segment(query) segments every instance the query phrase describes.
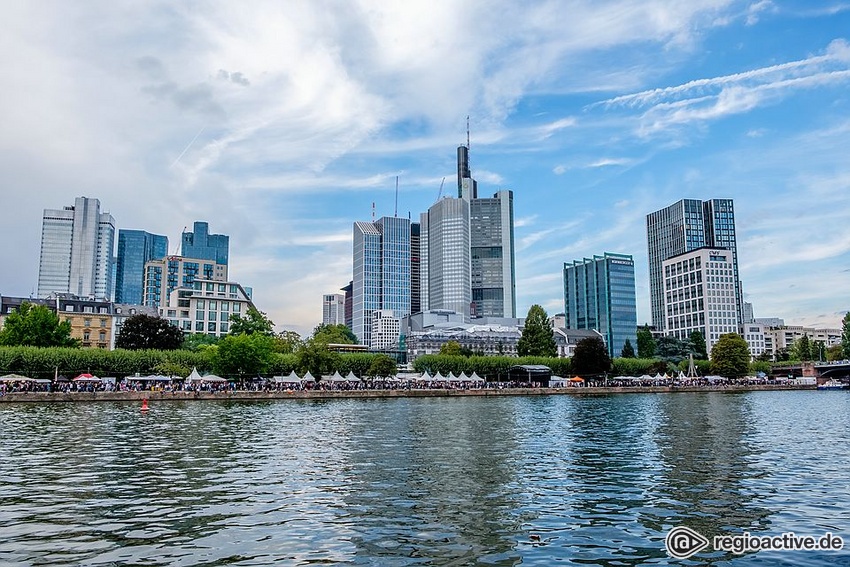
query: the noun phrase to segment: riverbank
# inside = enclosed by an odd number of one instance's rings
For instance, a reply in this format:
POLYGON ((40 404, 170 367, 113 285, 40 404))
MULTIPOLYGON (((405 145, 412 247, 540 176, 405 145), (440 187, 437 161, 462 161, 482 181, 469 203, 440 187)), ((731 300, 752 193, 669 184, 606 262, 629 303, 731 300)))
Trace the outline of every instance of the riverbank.
POLYGON ((533 388, 479 389, 460 390, 442 389, 404 390, 340 390, 270 391, 226 391, 222 392, 160 391, 77 392, 65 393, 58 392, 10 393, 0 397, 0 403, 51 403, 74 402, 122 402, 147 400, 152 401, 228 400, 236 401, 331 399, 463 397, 472 396, 537 396, 560 395, 594 396, 616 394, 712 392, 730 393, 756 391, 801 390, 815 390, 816 386, 778 385, 726 385, 722 386, 697 386, 677 387, 673 386, 533 388))

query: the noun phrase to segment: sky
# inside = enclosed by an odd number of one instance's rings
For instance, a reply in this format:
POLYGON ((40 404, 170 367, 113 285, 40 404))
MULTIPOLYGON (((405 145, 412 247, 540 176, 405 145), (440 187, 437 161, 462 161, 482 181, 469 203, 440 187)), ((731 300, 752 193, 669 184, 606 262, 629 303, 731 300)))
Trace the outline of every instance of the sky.
POLYGON ((456 146, 465 143, 469 116, 472 171, 483 197, 502 189, 514 190, 518 314, 538 302, 551 314, 563 311, 563 263, 606 252, 631 254, 635 258, 639 323, 650 322, 645 215, 683 198, 734 198, 743 293, 758 317, 782 317, 790 324, 837 327, 850 301, 850 2, 838 0, 591 0, 519 2, 494 0, 171 2, 6 0, 0 8, 0 294, 27 296, 37 288, 42 209, 69 206, 77 196, 96 197, 121 227, 168 235, 171 252, 178 252, 180 232, 197 220, 208 221, 211 232, 230 234, 230 278, 254 289, 254 303, 282 329, 306 333, 321 321, 321 294, 336 292, 352 278, 352 222, 394 213, 395 179, 399 178, 398 215, 415 217, 436 201, 444 177, 444 194, 456 194, 456 146))

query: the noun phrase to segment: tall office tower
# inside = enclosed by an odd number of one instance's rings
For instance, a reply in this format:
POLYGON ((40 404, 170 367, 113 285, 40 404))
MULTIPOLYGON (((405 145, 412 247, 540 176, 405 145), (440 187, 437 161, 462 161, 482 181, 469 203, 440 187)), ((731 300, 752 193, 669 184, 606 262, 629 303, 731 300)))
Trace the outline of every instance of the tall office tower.
POLYGON ((222 265, 228 265, 229 247, 229 236, 221 234, 209 234, 209 230, 208 223, 204 222, 196 221, 193 227, 193 232, 185 232, 182 234, 181 253, 182 257, 210 260, 222 265))
POLYGON ((458 196, 470 203, 471 250, 471 281, 473 309, 472 317, 516 317, 515 262, 513 211, 513 192, 507 190, 499 191, 491 198, 478 198, 477 182, 472 178, 469 163, 469 150, 467 146, 460 146, 457 151, 458 159, 458 196))
POLYGON ((410 314, 411 300, 411 277, 410 220, 396 217, 383 217, 375 222, 354 222, 352 308, 352 330, 361 344, 369 344, 371 337, 372 313, 376 310, 392 310, 399 318, 410 314))
POLYGON ((114 248, 115 219, 108 213, 100 213, 99 199, 78 197, 73 205, 60 210, 44 209, 39 272, 38 296, 42 298, 54 293, 71 293, 81 297, 110 298, 113 292, 112 267, 114 248))
POLYGON ((470 232, 470 206, 468 201, 460 198, 443 198, 430 207, 429 211, 421 214, 421 248, 422 310, 450 310, 463 314, 465 318, 469 318, 471 299, 470 232))
POLYGON ((133 230, 119 229, 118 234, 118 252, 116 264, 116 285, 115 302, 125 304, 142 305, 144 293, 144 282, 145 262, 161 259, 168 255, 168 240, 166 236, 158 235, 139 230, 133 230))
POLYGON ((513 209, 513 191, 503 190, 494 194, 493 198, 478 198, 470 200, 471 244, 471 282, 474 317, 516 317, 516 298, 514 252, 513 209))
POLYGON ((346 286, 340 289, 344 292, 344 323, 349 329, 353 329, 353 281, 350 281, 346 286))
POLYGON ((345 319, 344 315, 345 300, 345 296, 341 294, 323 294, 323 314, 322 325, 333 325, 344 324, 345 319))
POLYGON ((732 253, 732 257, 737 319, 741 320, 743 309, 741 286, 739 277, 733 203, 733 199, 715 199, 704 201, 692 199, 683 199, 665 208, 647 215, 647 236, 652 320, 655 327, 663 332, 665 323, 662 263, 668 258, 703 247, 729 249, 732 253))
POLYGON ((734 253, 729 249, 703 247, 668 258, 662 262, 665 328, 667 333, 680 339, 687 339, 695 329, 703 333, 709 353, 722 334, 740 331, 741 320, 736 304, 736 284, 734 274, 734 253))
POLYGON ((410 222, 410 313, 419 313, 422 309, 422 242, 421 225, 417 222, 410 222))
POLYGON ((565 323, 567 329, 593 329, 604 335, 609 354, 612 358, 620 356, 626 340, 630 340, 633 347, 637 346, 636 331, 637 320, 634 263, 631 255, 606 253, 602 256, 596 256, 564 264, 565 323))
MULTIPOLYGON (((162 309, 166 307, 185 308, 187 304, 183 298, 179 300, 183 305, 171 305, 171 293, 178 288, 190 288, 194 286, 196 280, 223 282, 227 282, 227 266, 208 260, 175 256, 167 256, 146 262, 144 268, 143 305, 162 309)), ((250 293, 243 289, 250 299, 250 293)))

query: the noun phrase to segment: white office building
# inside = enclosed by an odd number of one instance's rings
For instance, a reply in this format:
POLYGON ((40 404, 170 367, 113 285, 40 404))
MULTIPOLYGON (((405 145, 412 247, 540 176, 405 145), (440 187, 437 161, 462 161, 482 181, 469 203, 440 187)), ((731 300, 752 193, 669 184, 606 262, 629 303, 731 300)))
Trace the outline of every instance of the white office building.
POLYGON ((108 213, 101 213, 99 199, 78 197, 72 206, 65 207, 61 210, 44 209, 39 270, 38 297, 43 298, 53 293, 70 293, 80 297, 112 298, 114 289, 113 274, 115 219, 108 213))
POLYGON ((232 315, 245 316, 248 310, 253 304, 245 288, 235 282, 195 278, 192 284, 178 287, 172 290, 165 305, 159 307, 159 314, 186 334, 203 333, 218 337, 229 334, 232 315))
POLYGON ((438 201, 429 208, 428 212, 421 214, 420 227, 421 232, 420 239, 422 294, 422 310, 446 310, 461 313, 465 319, 469 318, 472 298, 470 251, 470 205, 466 199, 446 197, 438 201))
POLYGON ((370 349, 377 350, 394 349, 398 347, 401 327, 401 319, 391 310, 380 309, 372 311, 371 335, 369 343, 370 349))
POLYGON ((323 310, 322 325, 334 325, 345 324, 345 315, 344 310, 345 300, 345 296, 341 294, 323 294, 323 310))
POLYGON ((708 353, 722 334, 739 333, 740 323, 737 305, 737 281, 734 256, 731 250, 712 248, 700 248, 664 260, 662 264, 665 333, 683 340, 689 338, 691 332, 698 330, 704 335, 708 353))

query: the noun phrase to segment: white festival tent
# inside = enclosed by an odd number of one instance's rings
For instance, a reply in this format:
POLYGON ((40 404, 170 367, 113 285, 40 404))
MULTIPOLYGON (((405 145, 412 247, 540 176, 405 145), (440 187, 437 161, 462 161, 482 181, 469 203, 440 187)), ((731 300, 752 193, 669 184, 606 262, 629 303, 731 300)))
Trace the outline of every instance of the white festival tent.
POLYGON ((301 379, 305 382, 315 382, 315 379, 309 371, 304 375, 305 376, 301 379))
POLYGON ((445 376, 444 378, 438 370, 438 372, 437 374, 433 376, 433 381, 445 381, 445 376))
POLYGON ((360 379, 352 372, 354 371, 350 371, 347 376, 343 379, 348 382, 360 382, 360 379))
POLYGON ((195 367, 193 367, 192 371, 188 377, 186 378, 186 382, 201 381, 202 378, 195 367))
POLYGON ((335 383, 344 382, 346 382, 346 380, 337 370, 333 375, 327 378, 327 381, 335 383))
POLYGON ((486 381, 482 378, 478 376, 476 372, 473 372, 469 379, 472 382, 483 382, 486 381))
POLYGON ((209 374, 201 377, 201 382, 216 383, 223 383, 228 381, 223 378, 213 374, 209 374))
POLYGON ((460 381, 465 382, 470 381, 470 378, 464 373, 466 372, 462 372, 460 376, 458 377, 460 381))
POLYGON ((418 381, 424 381, 429 382, 433 380, 430 374, 426 371, 423 374, 415 379, 418 381))

